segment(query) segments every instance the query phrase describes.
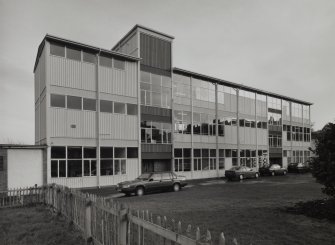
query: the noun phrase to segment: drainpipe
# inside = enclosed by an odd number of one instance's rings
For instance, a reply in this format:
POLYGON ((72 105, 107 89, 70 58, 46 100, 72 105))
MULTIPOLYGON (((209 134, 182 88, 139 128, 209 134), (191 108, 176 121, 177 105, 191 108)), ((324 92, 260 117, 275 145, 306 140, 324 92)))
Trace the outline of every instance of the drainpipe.
POLYGON ((100 154, 101 139, 100 136, 100 96, 99 77, 99 59, 101 51, 101 49, 99 49, 99 53, 96 56, 96 89, 97 105, 97 109, 96 114, 97 112, 96 123, 96 127, 97 147, 96 151, 97 155, 97 185, 100 189, 100 165, 101 167, 100 161, 101 163, 100 154))

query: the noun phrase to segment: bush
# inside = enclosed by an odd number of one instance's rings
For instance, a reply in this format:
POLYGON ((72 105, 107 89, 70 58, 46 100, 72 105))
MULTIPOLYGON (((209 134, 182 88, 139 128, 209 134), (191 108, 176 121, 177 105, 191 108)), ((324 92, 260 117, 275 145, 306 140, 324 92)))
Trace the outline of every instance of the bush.
POLYGON ((315 148, 314 152, 316 156, 312 160, 312 174, 320 184, 324 185, 323 192, 324 193, 334 198, 335 198, 335 124, 329 122, 323 129, 315 133, 315 148))

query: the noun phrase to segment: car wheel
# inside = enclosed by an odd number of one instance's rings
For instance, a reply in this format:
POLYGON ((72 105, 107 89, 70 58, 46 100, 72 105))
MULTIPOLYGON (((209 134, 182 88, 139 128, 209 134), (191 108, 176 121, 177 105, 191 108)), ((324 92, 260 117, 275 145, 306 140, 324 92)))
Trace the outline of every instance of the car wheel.
POLYGON ((174 192, 178 192, 180 189, 180 185, 178 184, 174 184, 173 186, 173 190, 174 192))
POLYGON ((255 175, 256 180, 257 179, 259 178, 259 174, 257 172, 255 175))
POLYGON ((244 179, 244 177, 241 173, 241 175, 239 175, 239 179, 242 180, 244 179))
POLYGON ((144 194, 144 188, 142 187, 138 187, 136 190, 136 195, 139 196, 143 196, 144 194))
POLYGON ((271 172, 271 175, 274 176, 275 176, 275 172, 271 172))
POLYGON ((284 170, 283 175, 286 175, 288 173, 285 171, 284 170))

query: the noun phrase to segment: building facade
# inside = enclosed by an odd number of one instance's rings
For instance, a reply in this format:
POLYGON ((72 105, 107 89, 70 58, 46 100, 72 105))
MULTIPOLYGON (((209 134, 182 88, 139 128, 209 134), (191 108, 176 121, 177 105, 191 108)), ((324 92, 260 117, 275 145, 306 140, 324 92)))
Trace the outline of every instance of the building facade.
POLYGON ((278 163, 286 167, 289 162, 304 161, 308 159, 311 134, 310 108, 311 103, 215 78, 178 68, 173 68, 172 55, 173 37, 136 24, 111 50, 107 50, 52 36, 46 35, 39 48, 34 69, 35 79, 35 145, 46 145, 46 158, 43 163, 45 183, 55 183, 77 188, 95 186, 114 185, 121 181, 133 179, 144 172, 172 170, 180 173, 191 179, 222 177, 226 169, 240 164, 255 168, 268 163, 278 163))

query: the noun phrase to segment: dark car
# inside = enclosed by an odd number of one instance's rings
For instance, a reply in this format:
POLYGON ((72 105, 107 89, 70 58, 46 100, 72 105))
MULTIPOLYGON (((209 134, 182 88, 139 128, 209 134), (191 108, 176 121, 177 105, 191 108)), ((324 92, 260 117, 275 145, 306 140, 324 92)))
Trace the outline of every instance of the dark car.
POLYGON ((270 175, 274 176, 275 175, 286 175, 287 173, 287 169, 282 167, 278 164, 273 164, 271 165, 266 165, 259 168, 259 173, 262 175, 270 175))
POLYGON ((145 173, 141 175, 133 181, 128 181, 122 182, 117 185, 117 190, 128 195, 134 193, 139 196, 141 196, 146 193, 151 192, 155 192, 167 190, 179 191, 183 187, 187 185, 186 181, 186 177, 177 175, 173 172, 154 172, 152 173, 145 173))
POLYGON ((251 168, 243 166, 235 166, 237 167, 232 167, 230 170, 226 170, 225 173, 225 177, 229 180, 237 179, 242 180, 248 178, 258 178, 259 176, 259 172, 251 168))
POLYGON ((298 162, 300 163, 296 162, 294 163, 290 163, 288 166, 288 172, 303 173, 308 172, 309 170, 309 168, 308 163, 298 162))

